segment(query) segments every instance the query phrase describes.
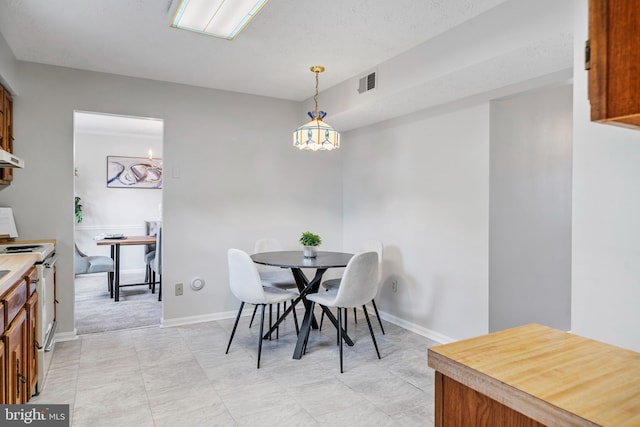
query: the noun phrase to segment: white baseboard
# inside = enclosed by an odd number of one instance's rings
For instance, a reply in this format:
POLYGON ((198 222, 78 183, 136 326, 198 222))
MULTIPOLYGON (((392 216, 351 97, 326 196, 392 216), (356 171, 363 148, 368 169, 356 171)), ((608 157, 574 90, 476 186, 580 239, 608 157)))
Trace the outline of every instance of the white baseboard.
MULTIPOLYGON (((425 337, 440 344, 445 344, 457 341, 457 340, 424 327, 415 324, 387 313, 379 310, 380 316, 383 320, 425 337)), ((214 313, 203 315, 176 318, 172 319, 161 319, 161 323, 160 327, 164 328, 188 325, 220 320, 233 319, 237 316, 237 310, 224 312, 214 313)), ((57 342, 77 340, 78 338, 76 328, 71 332, 56 333, 55 338, 57 342)), ((253 306, 250 305, 243 310, 242 316, 250 316, 253 312, 253 306)), ((368 313, 375 316, 375 312, 372 306, 367 306, 368 313)))
MULTIPOLYGON (((379 310, 380 316, 383 320, 387 321, 417 334, 425 337, 440 344, 446 344, 457 341, 457 340, 424 327, 415 324, 387 313, 379 310)), ((366 311, 375 313, 373 308, 369 309, 366 311)))
MULTIPOLYGON (((382 311, 379 311, 382 319, 410 331, 427 338, 440 344, 445 344, 458 341, 454 339, 424 327, 411 323, 382 311)), ((205 322, 232 319, 236 317, 238 311, 223 312, 197 316, 184 317, 166 320, 162 319, 161 327, 171 327, 180 326, 205 322)), ((243 310, 242 316, 250 316, 253 312, 253 305, 243 310)), ((372 306, 367 306, 367 312, 375 316, 375 312, 372 306)))
MULTIPOLYGON (((233 319, 237 316, 237 310, 233 311, 229 311, 195 316, 183 317, 171 319, 161 319, 161 328, 187 325, 220 320, 233 319)), ((242 316, 250 316, 253 312, 253 306, 249 306, 243 310, 242 316)))
POLYGON ((144 275, 146 271, 145 268, 134 268, 136 269, 132 269, 120 270, 121 275, 125 275, 129 274, 134 275, 144 275))
POLYGON ((64 332, 56 333, 55 336, 55 341, 58 342, 73 341, 78 339, 77 331, 74 327, 74 330, 70 332, 64 332))

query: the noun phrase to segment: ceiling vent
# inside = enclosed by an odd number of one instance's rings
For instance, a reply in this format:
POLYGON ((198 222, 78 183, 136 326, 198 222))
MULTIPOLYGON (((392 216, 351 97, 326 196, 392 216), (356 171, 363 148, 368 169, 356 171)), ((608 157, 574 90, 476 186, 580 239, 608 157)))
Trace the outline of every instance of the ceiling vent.
POLYGON ((362 94, 363 93, 373 89, 376 87, 376 73, 374 72, 362 78, 359 81, 358 93, 362 94))

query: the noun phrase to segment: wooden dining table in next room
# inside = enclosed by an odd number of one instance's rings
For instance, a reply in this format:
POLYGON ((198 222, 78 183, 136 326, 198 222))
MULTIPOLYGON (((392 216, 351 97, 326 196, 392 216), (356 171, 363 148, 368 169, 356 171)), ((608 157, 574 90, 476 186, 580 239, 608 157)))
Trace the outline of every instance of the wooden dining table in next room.
POLYGON ((132 245, 141 245, 156 244, 156 236, 124 236, 120 238, 105 238, 97 241, 98 246, 111 246, 111 257, 114 261, 114 268, 115 270, 113 286, 111 287, 112 293, 111 295, 117 303, 119 301, 120 287, 130 286, 149 285, 146 283, 120 284, 120 247, 123 245, 127 246, 132 245))

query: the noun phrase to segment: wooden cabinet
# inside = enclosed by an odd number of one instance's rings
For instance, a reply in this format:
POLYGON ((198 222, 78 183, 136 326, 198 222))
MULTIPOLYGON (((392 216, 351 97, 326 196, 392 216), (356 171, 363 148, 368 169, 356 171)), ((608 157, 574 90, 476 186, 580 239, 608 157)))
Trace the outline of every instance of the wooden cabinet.
POLYGON ((532 324, 430 348, 428 352, 428 363, 435 371, 435 426, 512 426, 516 427, 563 426, 639 426, 640 417, 640 353, 624 349, 539 325, 532 324))
MULTIPOLYGON (((2 149, 11 153, 13 153, 13 99, 9 91, 5 89, 3 98, 4 110, 4 139, 2 145, 2 149)), ((13 168, 2 168, 0 171, 0 183, 9 184, 13 181, 13 168)))
POLYGON ((5 91, 4 87, 0 84, 0 147, 5 150, 6 141, 5 137, 5 133, 4 104, 4 97, 5 91))
POLYGON ((0 296, 0 323, 2 334, 0 357, 0 389, 0 402, 8 404, 22 404, 28 402, 34 391, 37 383, 38 364, 37 355, 37 328, 38 322, 36 280, 36 270, 31 264, 18 273, 19 279, 9 286, 2 289, 6 289, 0 296))
POLYGON ((640 129, 640 0, 589 0, 589 39, 587 43, 586 67, 589 71, 589 98, 591 105, 591 120, 595 121, 640 129))
POLYGON ((5 365, 6 367, 5 350, 4 341, 0 340, 0 382, 3 386, 0 389, 0 404, 7 404, 6 398, 5 387, 6 382, 5 365))
MULTIPOLYGON (((13 100, 9 91, 0 85, 0 147, 4 150, 13 153, 13 100)), ((9 185, 13 179, 13 168, 0 168, 0 185, 9 185)))
MULTIPOLYGON (((6 366, 5 351, 4 340, 0 338, 0 385, 2 385, 0 388, 0 404, 6 404, 6 394, 5 390, 6 376, 6 366)), ((1 327, 0 330, 3 331, 5 330, 4 317, 4 305, 0 303, 0 323, 1 327)))
POLYGON ((26 305, 27 319, 26 323, 27 325, 27 345, 26 349, 27 353, 26 357, 28 366, 27 369, 27 389, 27 396, 31 396, 35 393, 38 379, 38 352, 37 331, 38 325, 37 308, 37 304, 38 297, 37 292, 33 292, 27 301, 26 305))
MULTIPOLYGON (((13 100, 11 94, 7 89, 0 86, 0 145, 3 150, 13 153, 13 143, 14 139, 13 134, 13 100)), ((13 179, 13 168, 0 168, 0 185, 9 185, 13 179)))
POLYGON ((27 375, 26 336, 26 311, 23 307, 13 320, 10 327, 4 333, 6 365, 6 392, 8 404, 22 404, 27 402, 27 375))

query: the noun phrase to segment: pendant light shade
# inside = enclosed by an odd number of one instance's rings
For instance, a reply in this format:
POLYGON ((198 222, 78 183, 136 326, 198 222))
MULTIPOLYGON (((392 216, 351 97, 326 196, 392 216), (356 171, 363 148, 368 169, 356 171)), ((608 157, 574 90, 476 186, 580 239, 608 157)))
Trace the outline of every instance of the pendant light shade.
POLYGON ((320 66, 313 66, 309 69, 315 73, 316 81, 316 90, 314 98, 315 102, 315 111, 307 113, 312 120, 297 128, 293 134, 293 146, 300 149, 316 151, 321 150, 332 150, 340 147, 340 135, 338 131, 330 125, 322 121, 327 114, 323 111, 318 111, 318 74, 324 71, 324 67, 320 66))

